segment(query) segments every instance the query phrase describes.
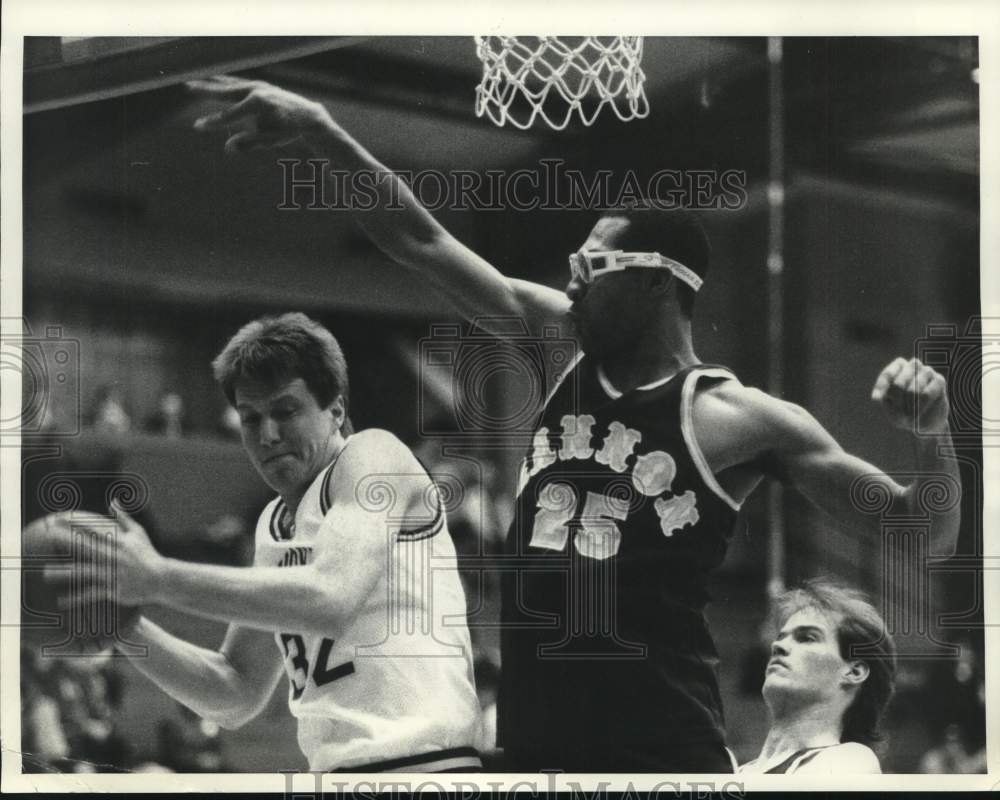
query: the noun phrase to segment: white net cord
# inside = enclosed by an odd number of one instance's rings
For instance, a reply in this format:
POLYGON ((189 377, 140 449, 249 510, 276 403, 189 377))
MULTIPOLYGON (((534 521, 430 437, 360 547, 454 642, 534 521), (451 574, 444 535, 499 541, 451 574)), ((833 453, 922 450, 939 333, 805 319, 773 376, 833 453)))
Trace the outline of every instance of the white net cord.
POLYGON ((483 77, 477 89, 476 112, 478 117, 487 116, 500 127, 508 123, 523 130, 530 128, 539 117, 554 130, 564 130, 575 116, 584 126, 591 126, 605 106, 609 106, 621 121, 647 117, 649 109, 643 86, 645 77, 640 65, 642 53, 643 36, 563 37, 548 36, 530 37, 476 36, 477 53, 483 64, 483 77))

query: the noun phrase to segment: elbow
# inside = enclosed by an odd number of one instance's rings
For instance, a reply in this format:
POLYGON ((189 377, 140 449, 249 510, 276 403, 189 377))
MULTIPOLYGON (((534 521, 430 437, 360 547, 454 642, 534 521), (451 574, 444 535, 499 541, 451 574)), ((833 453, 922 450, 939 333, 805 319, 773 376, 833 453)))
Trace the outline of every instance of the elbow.
POLYGON ((210 721, 215 723, 221 728, 231 731, 236 730, 242 727, 252 719, 254 715, 242 714, 228 714, 226 715, 220 715, 210 721))
POLYGON ((244 726, 256 717, 263 709, 270 697, 269 693, 256 700, 248 688, 226 708, 216 710, 208 719, 226 730, 236 730, 244 726))
POLYGON ((253 688, 232 665, 225 653, 219 653, 225 664, 225 674, 222 684, 217 686, 211 707, 200 709, 203 718, 227 730, 235 730, 242 727, 259 713, 264 703, 254 701, 253 688))
POLYGON ((946 481, 941 480, 942 476, 936 476, 937 481, 915 481, 904 490, 899 491, 894 498, 895 502, 891 513, 901 514, 911 518, 926 520, 929 525, 930 554, 936 557, 948 557, 956 555, 961 522, 961 487, 957 481, 952 480, 953 486, 946 481))
POLYGON ((390 258, 410 269, 419 270, 441 263, 454 242, 453 236, 431 219, 427 219, 415 224, 391 239, 382 239, 381 248, 390 258))
POLYGON ((441 244, 437 236, 430 232, 412 233, 384 248, 384 252, 392 259, 407 269, 419 272, 437 261, 440 252, 441 244))
POLYGON ((241 697, 235 697, 228 705, 202 711, 202 716, 208 721, 213 723, 226 730, 235 730, 241 728, 257 715, 257 709, 252 707, 241 697))
POLYGON ((243 706, 234 704, 230 706, 213 708, 189 706, 193 711, 206 721, 213 723, 226 730, 235 730, 241 727, 251 720, 256 714, 243 706))

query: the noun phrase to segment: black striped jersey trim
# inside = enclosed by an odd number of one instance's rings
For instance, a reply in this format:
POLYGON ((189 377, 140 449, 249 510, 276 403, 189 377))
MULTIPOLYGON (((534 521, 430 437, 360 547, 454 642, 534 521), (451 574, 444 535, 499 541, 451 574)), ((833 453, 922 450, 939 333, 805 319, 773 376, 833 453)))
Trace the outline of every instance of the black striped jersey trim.
POLYGON ((436 488, 435 489, 435 495, 437 502, 437 507, 434 519, 425 525, 411 529, 401 529, 397 535, 398 539, 407 542, 412 542, 430 538, 437 534, 444 526, 444 521, 443 504, 436 488))
POLYGON ((320 502, 321 514, 325 517, 331 506, 329 498, 329 489, 334 469, 344 451, 351 441, 349 437, 327 470, 322 483, 320 495, 320 502))
MULTIPOLYGON (((460 747, 449 749, 429 752, 417 755, 388 760, 333 770, 333 772, 381 772, 400 769, 406 767, 425 767, 441 762, 451 761, 457 759, 467 760, 469 766, 481 767, 479 752, 473 747, 460 747)), ((449 771, 455 771, 452 767, 449 771)))
POLYGON ((818 755, 821 751, 838 745, 830 745, 821 747, 801 749, 792 754, 783 761, 771 768, 766 770, 764 774, 782 774, 787 773, 790 767, 794 765, 795 771, 806 764, 818 755), (800 757, 801 761, 795 763, 800 757))
POLYGON ((287 507, 283 500, 279 500, 272 513, 269 525, 269 530, 272 537, 275 541, 287 541, 291 539, 293 533, 291 524, 282 525, 282 519, 287 513, 287 507))
POLYGON ((430 538, 440 532, 444 525, 443 504, 437 484, 426 464, 418 456, 413 455, 434 487, 434 495, 437 501, 437 509, 433 520, 428 524, 412 529, 402 529, 397 533, 398 540, 412 542, 430 538))
MULTIPOLYGON (((279 500, 272 514, 269 526, 270 534, 275 541, 287 541, 293 538, 293 520, 289 520, 286 524, 282 524, 283 517, 288 514, 287 506, 283 500, 279 500)), ((329 496, 329 489, 334 469, 350 440, 348 440, 326 470, 321 486, 319 502, 322 516, 326 515, 331 507, 329 496)))

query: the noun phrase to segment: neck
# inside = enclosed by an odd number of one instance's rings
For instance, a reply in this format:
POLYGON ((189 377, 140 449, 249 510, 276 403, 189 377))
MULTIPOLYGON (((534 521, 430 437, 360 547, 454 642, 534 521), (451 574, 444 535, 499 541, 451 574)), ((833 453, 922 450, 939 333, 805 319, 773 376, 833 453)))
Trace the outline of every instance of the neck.
POLYGON ((840 743, 843 709, 832 708, 827 704, 818 704, 782 711, 772 710, 772 723, 759 756, 759 760, 767 760, 779 754, 794 752, 802 749, 832 745, 840 743))
POLYGON ((328 441, 325 455, 321 461, 321 465, 318 471, 314 474, 303 484, 299 486, 293 491, 279 493, 293 517, 304 495, 320 473, 335 459, 346 444, 346 439, 338 429, 328 441))
POLYGON ((693 350, 690 320, 674 317, 664 319, 660 329, 653 334, 645 336, 626 350, 603 358, 601 365, 608 379, 616 389, 624 393, 637 387, 670 377, 679 371, 700 361, 693 350))

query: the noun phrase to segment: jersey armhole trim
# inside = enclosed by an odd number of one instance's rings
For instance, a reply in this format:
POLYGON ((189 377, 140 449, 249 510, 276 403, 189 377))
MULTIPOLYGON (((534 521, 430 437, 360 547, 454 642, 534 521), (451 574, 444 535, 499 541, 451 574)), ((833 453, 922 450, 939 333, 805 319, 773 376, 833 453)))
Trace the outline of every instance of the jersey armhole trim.
POLYGON ((408 529, 400 529, 397 534, 397 541, 413 542, 432 537, 441 531, 444 526, 445 518, 442 501, 439 493, 435 485, 435 495, 437 502, 437 509, 433 520, 425 525, 416 528, 408 529))
POLYGON ((552 386, 548 391, 542 408, 546 409, 558 390, 567 378, 579 364, 585 355, 581 349, 558 376, 552 386))
POLYGON ((320 488, 320 508, 322 516, 326 516, 332 505, 329 495, 331 481, 334 469, 344 451, 345 451, 350 442, 351 437, 347 437, 343 446, 327 469, 320 488))
POLYGON ((815 758, 819 753, 823 751, 823 748, 817 748, 801 756, 789 767, 788 772, 794 772, 807 764, 815 758))
POLYGON ((697 442, 694 431, 692 410, 694 394, 698 380, 703 377, 713 377, 735 379, 734 374, 727 370, 718 368, 695 369, 685 378, 681 400, 681 426, 682 434, 691 456, 704 482, 714 493, 734 510, 739 511, 741 507, 719 484, 697 442))
POLYGON ((788 760, 787 764, 786 773, 794 773, 807 764, 820 754, 828 750, 843 746, 843 742, 835 744, 806 749, 795 754, 788 760))
POLYGON ((602 389, 611 400, 616 400, 622 397, 623 393, 614 387, 607 376, 601 364, 597 364, 595 370, 598 381, 602 389))

